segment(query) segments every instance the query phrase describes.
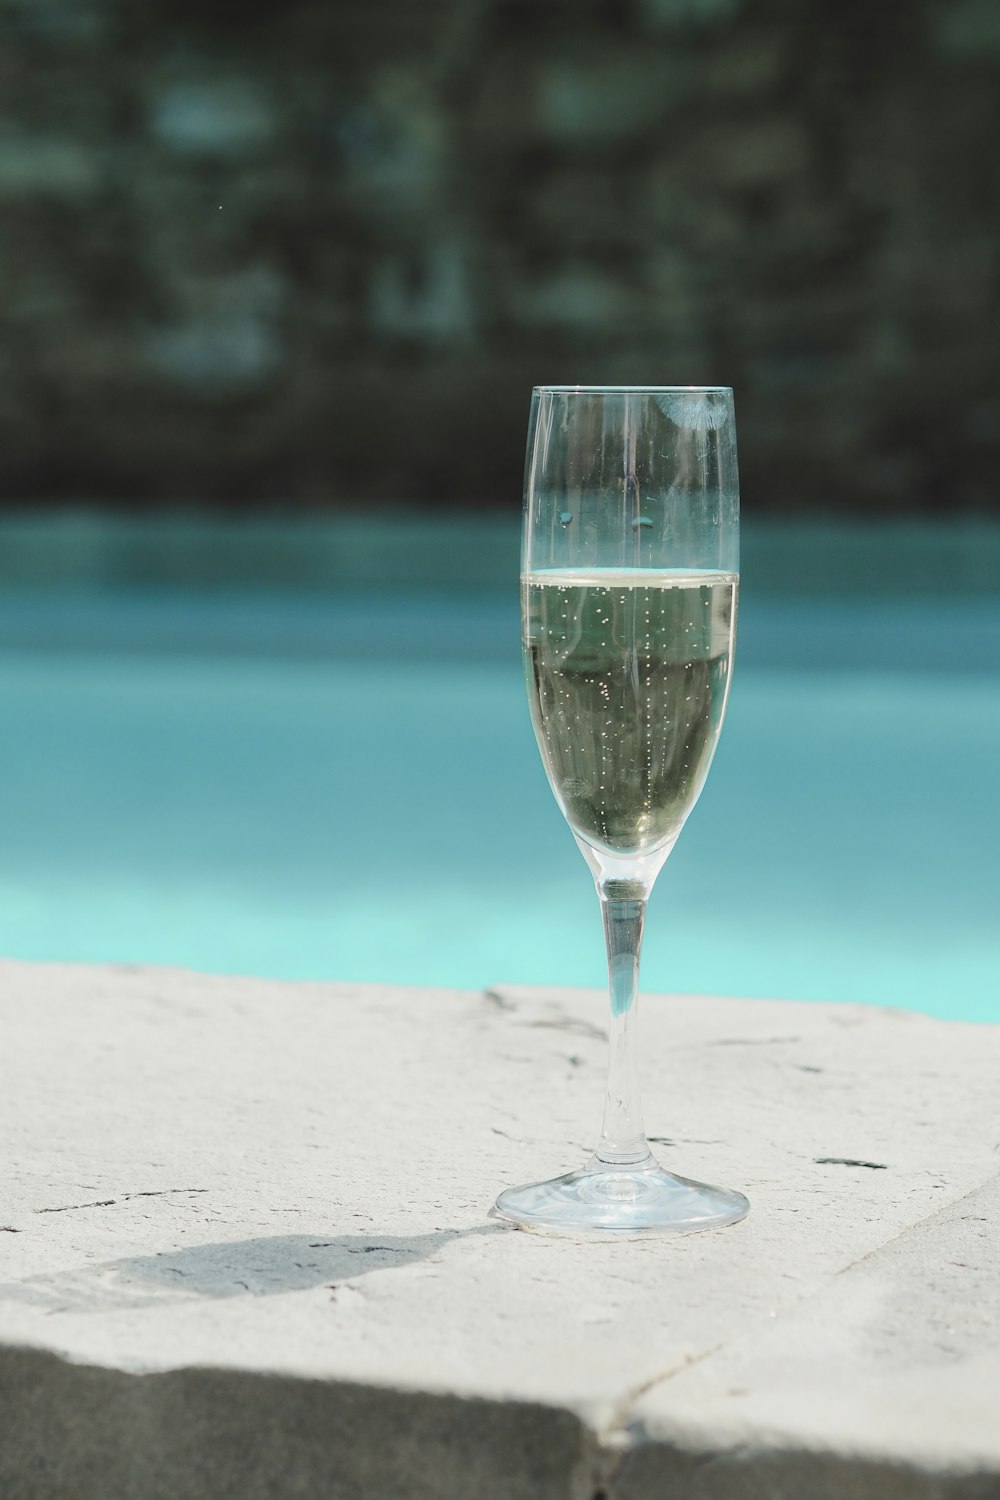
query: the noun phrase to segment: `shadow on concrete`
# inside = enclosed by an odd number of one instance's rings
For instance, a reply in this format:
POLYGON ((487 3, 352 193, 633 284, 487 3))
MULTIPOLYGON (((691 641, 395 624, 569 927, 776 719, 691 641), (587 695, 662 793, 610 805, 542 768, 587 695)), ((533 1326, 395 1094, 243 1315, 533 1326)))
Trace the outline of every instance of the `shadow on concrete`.
POLYGON ((447 1229, 416 1235, 286 1235, 206 1244, 103 1263, 75 1271, 31 1278, 22 1282, 0 1284, 0 1299, 32 1303, 54 1312, 105 1311, 115 1306, 132 1307, 161 1301, 165 1290, 176 1298, 201 1297, 220 1298, 273 1295, 354 1281, 366 1274, 405 1266, 433 1256, 453 1241, 478 1235, 508 1232, 499 1225, 481 1225, 469 1230, 447 1229))
POLYGON ((432 1256, 456 1239, 496 1231, 484 1226, 468 1231, 450 1229, 408 1236, 357 1235, 323 1236, 288 1235, 202 1245, 114 1262, 118 1278, 125 1283, 141 1283, 181 1289, 203 1296, 265 1295, 303 1290, 355 1279, 367 1273, 405 1266, 432 1256))

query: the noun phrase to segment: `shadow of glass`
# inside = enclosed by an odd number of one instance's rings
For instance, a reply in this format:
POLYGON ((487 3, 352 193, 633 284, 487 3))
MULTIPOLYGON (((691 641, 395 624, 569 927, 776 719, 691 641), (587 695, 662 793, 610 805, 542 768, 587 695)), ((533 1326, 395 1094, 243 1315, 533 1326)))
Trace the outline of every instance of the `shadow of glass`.
POLYGON ((505 1232, 500 1226, 482 1225, 469 1230, 447 1229, 417 1235, 288 1235, 211 1243, 106 1262, 77 1270, 0 1285, 0 1299, 27 1302, 52 1311, 99 1311, 160 1301, 164 1291, 180 1298, 198 1297, 215 1298, 273 1295, 351 1282, 368 1273, 402 1267, 432 1256, 453 1241, 477 1235, 505 1232))
POLYGON ((288 1235, 202 1245, 117 1261, 105 1269, 115 1271, 118 1283, 156 1285, 208 1297, 228 1297, 242 1295, 272 1295, 353 1280, 366 1273, 401 1267, 431 1256, 456 1239, 491 1231, 484 1226, 470 1231, 444 1230, 409 1236, 348 1235, 336 1236, 288 1235))

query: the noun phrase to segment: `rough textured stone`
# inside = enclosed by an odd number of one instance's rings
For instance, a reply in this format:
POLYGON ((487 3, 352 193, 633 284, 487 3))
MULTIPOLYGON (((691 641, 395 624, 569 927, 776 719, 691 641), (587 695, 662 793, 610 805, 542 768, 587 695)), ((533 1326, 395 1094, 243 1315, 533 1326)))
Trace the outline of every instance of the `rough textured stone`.
POLYGON ((757 509, 995 510, 1000 436, 995 167, 1000 29, 994 0, 893 0, 889 3, 745 0, 349 0, 242 5, 237 25, 223 1, 5 0, 0 5, 0 499, 334 503, 513 503, 520 486, 527 388, 539 380, 733 383, 737 396, 745 493, 757 509))
POLYGON ((553 1239, 510 1231, 486 1215, 498 1187, 578 1164, 598 1127, 605 1057, 605 998, 595 993, 498 988, 483 995, 213 978, 167 971, 4 965, 0 969, 4 1061, 0 1314, 0 1488, 8 1496, 245 1497, 331 1492, 367 1498, 479 1495, 646 1500, 675 1483, 693 1497, 809 1494, 981 1499, 1000 1478, 995 1253, 997 1147, 995 1102, 1000 1030, 859 1007, 652 997, 642 1002, 648 1125, 667 1166, 747 1190, 753 1211, 741 1225, 711 1235, 619 1240, 553 1239))

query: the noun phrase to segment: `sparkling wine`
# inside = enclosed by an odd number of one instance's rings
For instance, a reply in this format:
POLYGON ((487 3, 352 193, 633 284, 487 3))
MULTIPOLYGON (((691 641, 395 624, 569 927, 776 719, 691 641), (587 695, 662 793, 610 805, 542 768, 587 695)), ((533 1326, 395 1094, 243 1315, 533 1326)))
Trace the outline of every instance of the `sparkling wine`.
POLYGON ((739 580, 734 573, 596 569, 590 572, 554 569, 529 573, 522 578, 525 671, 535 732, 551 786, 572 829, 592 847, 614 854, 641 854, 674 841, 700 792, 714 753, 727 702, 739 580))

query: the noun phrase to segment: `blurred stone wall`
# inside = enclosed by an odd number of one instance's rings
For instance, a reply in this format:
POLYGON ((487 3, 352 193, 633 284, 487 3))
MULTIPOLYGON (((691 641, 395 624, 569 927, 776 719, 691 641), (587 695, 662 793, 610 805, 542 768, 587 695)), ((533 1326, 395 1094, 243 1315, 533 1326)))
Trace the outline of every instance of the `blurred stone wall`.
POLYGON ((5 0, 0 6, 0 497, 152 503, 517 502, 529 386, 536 381, 724 382, 735 385, 747 502, 758 509, 981 510, 995 506, 1000 440, 997 157, 1000 122, 1000 4, 995 0, 534 0, 5 0))

